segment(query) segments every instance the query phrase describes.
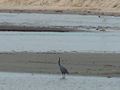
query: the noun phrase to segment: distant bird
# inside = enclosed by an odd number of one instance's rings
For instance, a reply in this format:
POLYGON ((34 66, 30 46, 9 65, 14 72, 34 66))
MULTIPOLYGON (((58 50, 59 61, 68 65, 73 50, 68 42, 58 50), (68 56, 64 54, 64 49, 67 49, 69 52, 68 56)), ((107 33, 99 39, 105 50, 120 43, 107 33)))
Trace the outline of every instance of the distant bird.
POLYGON ((64 67, 61 65, 60 60, 60 56, 59 58, 58 64, 60 69, 60 70, 62 74, 62 78, 65 79, 65 74, 69 74, 68 70, 64 67))
POLYGON ((100 18, 102 16, 99 15, 98 17, 100 18))

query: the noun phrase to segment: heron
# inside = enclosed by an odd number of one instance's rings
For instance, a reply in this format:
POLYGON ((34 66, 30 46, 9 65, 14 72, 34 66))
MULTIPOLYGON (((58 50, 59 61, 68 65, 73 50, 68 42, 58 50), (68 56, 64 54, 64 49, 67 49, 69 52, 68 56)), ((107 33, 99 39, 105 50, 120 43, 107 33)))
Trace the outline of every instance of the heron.
POLYGON ((59 58, 58 64, 60 69, 60 70, 62 74, 62 79, 65 79, 65 74, 69 74, 68 70, 64 67, 61 65, 60 60, 60 56, 59 58))

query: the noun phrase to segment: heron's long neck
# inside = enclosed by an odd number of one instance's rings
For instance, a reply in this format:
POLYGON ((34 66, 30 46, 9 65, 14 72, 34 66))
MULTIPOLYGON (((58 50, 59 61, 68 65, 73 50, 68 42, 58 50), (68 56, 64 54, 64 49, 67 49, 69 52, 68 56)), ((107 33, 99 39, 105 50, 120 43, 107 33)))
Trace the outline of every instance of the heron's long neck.
POLYGON ((59 57, 58 65, 61 66, 60 62, 60 58, 59 57))
POLYGON ((58 63, 59 66, 62 66, 60 65, 62 64, 58 63))

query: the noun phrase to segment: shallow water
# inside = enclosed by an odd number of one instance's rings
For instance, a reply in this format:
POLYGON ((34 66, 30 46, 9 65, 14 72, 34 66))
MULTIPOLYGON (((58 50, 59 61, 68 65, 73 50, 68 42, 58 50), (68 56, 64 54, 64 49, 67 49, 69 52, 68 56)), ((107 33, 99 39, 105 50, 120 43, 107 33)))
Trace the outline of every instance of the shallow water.
POLYGON ((116 27, 120 27, 120 17, 108 16, 101 16, 100 18, 96 15, 82 15, 66 14, 50 14, 34 13, 0 13, 0 25, 19 25, 34 26, 82 26, 80 25, 89 26, 105 26, 116 27))
POLYGON ((120 84, 119 86, 120 80, 120 78, 114 78, 98 77, 82 76, 74 76, 70 75, 65 78, 67 79, 60 79, 61 77, 61 75, 45 74, 39 74, 23 73, 10 73, 0 72, 0 90, 119 90, 120 88, 120 84))
POLYGON ((120 33, 119 31, 115 31, 113 32, 68 32, 64 33, 54 32, 0 32, 0 52, 7 51, 31 51, 36 52, 43 51, 41 52, 54 51, 70 51, 87 52, 120 52, 120 33))

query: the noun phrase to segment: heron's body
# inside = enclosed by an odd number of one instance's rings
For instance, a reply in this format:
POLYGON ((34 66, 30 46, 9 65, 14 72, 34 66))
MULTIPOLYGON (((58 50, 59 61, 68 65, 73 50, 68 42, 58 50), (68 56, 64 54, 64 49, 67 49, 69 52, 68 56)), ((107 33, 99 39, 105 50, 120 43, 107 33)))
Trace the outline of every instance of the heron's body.
POLYGON ((59 59, 58 64, 63 77, 64 78, 65 78, 65 74, 69 74, 68 70, 64 67, 61 65, 60 60, 60 56, 59 59))

